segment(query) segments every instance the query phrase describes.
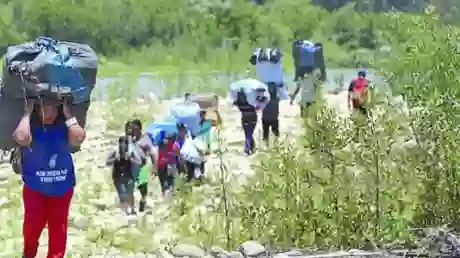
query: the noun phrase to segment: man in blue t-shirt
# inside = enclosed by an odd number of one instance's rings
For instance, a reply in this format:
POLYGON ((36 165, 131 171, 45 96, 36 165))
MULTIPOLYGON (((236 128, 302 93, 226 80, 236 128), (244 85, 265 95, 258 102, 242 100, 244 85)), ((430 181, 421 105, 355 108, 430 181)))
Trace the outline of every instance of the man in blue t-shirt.
POLYGON ((13 134, 14 138, 20 147, 22 178, 24 183, 23 192, 24 214, 23 230, 24 244, 23 257, 28 258, 36 257, 41 233, 47 224, 49 235, 48 252, 48 257, 60 258, 65 256, 69 210, 75 184, 75 170, 71 154, 71 147, 79 147, 85 138, 85 131, 79 124, 76 118, 72 115, 68 106, 64 104, 51 101, 42 101, 39 105, 35 105, 35 100, 28 100, 25 109, 25 113, 13 134))

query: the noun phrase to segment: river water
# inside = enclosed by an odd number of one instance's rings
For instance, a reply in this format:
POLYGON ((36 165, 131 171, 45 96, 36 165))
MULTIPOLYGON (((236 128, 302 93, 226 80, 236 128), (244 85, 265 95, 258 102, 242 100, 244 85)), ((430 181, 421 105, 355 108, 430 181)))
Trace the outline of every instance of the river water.
MULTIPOLYGON (((212 92, 223 96, 227 91, 229 85, 236 80, 241 79, 248 78, 247 73, 229 73, 217 71, 204 72, 185 71, 187 72, 164 74, 146 73, 135 75, 121 74, 117 76, 99 78, 93 96, 98 100, 104 100, 127 96, 126 91, 129 91, 129 95, 146 96, 154 96, 159 99, 168 99, 182 96, 187 92, 199 91, 212 92)), ((323 89, 326 93, 339 87, 340 76, 343 76, 344 87, 347 87, 350 81, 356 76, 357 69, 328 69, 328 79, 323 89)), ((293 74, 286 74, 286 84, 291 90, 294 85, 292 81, 293 74)), ((369 79, 377 84, 382 81, 377 76, 369 72, 369 79)))

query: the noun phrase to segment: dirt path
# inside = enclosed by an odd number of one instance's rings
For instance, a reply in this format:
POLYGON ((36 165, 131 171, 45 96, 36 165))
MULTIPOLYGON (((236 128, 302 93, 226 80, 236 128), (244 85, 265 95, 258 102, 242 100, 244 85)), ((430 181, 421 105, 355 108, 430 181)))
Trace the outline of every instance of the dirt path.
MULTIPOLYGON (((104 166, 105 156, 114 145, 115 134, 106 133, 107 122, 101 119, 101 109, 106 111, 107 107, 96 102, 91 108, 87 128, 87 139, 80 153, 75 155, 75 159, 78 173, 77 184, 71 210, 69 235, 68 256, 78 254, 82 257, 103 257, 93 255, 116 255, 120 253, 119 249, 139 248, 143 252, 152 252, 159 246, 166 244, 176 237, 170 224, 165 222, 168 215, 168 207, 159 195, 156 178, 151 183, 152 194, 148 202, 153 211, 143 215, 136 221, 130 221, 120 214, 117 208, 117 198, 111 183, 110 170, 104 166), (143 225, 141 231, 139 223, 143 225)), ((251 164, 254 157, 247 157, 243 152, 244 135, 240 123, 240 111, 223 100, 220 105, 220 111, 225 122, 220 133, 224 143, 220 148, 227 149, 223 155, 223 159, 234 175, 243 178, 252 175, 251 164)), ((300 131, 299 107, 295 105, 290 105, 288 101, 282 101, 280 111, 280 129, 282 134, 295 135, 300 131)), ((218 177, 220 160, 216 155, 211 155, 207 163, 207 176, 213 178, 218 177)), ((328 103, 342 111, 346 111, 345 96, 341 94, 327 96, 328 103)), ((41 238, 40 257, 45 257, 47 246, 47 235, 45 231, 41 238)), ((158 112, 158 117, 162 116, 171 104, 170 102, 163 102, 158 112)), ((259 122, 256 132, 256 141, 261 143, 261 131, 259 122)), ((217 143, 212 148, 217 149, 217 143)))

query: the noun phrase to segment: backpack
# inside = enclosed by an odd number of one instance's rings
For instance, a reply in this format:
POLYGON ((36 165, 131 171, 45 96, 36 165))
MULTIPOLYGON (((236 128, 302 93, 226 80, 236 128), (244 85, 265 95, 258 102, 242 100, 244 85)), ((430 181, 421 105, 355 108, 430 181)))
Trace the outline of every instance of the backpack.
POLYGON ((59 100, 64 98, 71 99, 73 104, 77 104, 89 101, 91 93, 96 82, 96 78, 98 66, 98 59, 94 50, 88 45, 70 42, 59 41, 46 37, 38 37, 36 41, 8 47, 4 58, 2 94, 12 98, 24 98, 24 88, 28 97, 50 97, 59 100))

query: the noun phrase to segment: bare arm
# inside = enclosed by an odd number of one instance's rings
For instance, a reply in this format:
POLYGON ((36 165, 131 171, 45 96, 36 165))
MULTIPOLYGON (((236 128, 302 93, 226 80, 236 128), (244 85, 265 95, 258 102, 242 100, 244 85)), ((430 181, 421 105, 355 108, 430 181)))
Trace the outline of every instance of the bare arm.
POLYGON ((132 162, 137 164, 142 165, 142 154, 139 152, 142 151, 138 148, 136 148, 136 149, 132 151, 130 155, 130 159, 132 162))
POLYGON ((291 98, 290 104, 292 105, 294 101, 300 90, 300 83, 299 81, 296 85, 296 88, 291 98))
POLYGON ((220 112, 217 110, 216 110, 217 124, 220 124, 218 125, 222 124, 222 118, 220 112))
POLYGON ((66 124, 68 128, 68 136, 70 145, 76 147, 80 146, 85 139, 86 134, 85 131, 80 125, 74 116, 71 114, 70 110, 66 104, 64 104, 63 109, 66 120, 66 124))
POLYGON ((30 118, 31 114, 33 111, 34 104, 34 100, 30 100, 26 103, 24 116, 22 117, 17 127, 13 133, 13 137, 16 142, 21 146, 29 146, 32 141, 32 136, 30 122, 30 118))
POLYGON ((32 140, 32 136, 30 128, 30 115, 26 113, 21 119, 16 129, 13 134, 13 137, 17 143, 21 146, 29 146, 32 140))
POLYGON ((110 152, 106 160, 106 165, 108 166, 112 166, 115 162, 117 159, 117 157, 116 150, 114 150, 110 152))
POLYGON ((145 155, 150 157, 150 158, 153 170, 152 173, 156 172, 155 171, 156 157, 155 148, 153 145, 153 143, 148 134, 145 134, 141 136, 141 138, 137 142, 136 144, 147 154, 145 155))

